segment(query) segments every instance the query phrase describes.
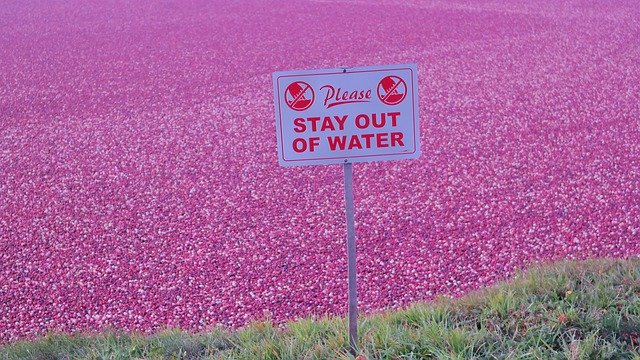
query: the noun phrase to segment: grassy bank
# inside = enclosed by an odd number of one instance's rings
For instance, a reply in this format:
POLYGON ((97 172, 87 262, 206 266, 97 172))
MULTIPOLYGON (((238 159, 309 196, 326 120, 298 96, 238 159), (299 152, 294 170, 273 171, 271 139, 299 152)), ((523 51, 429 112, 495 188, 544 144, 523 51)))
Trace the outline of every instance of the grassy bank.
MULTIPOLYGON (((430 304, 418 304, 405 310, 361 318, 360 331, 361 352, 369 359, 614 359, 640 359, 640 261, 597 260, 582 262, 566 262, 538 267, 517 275, 513 280, 456 300, 440 299, 430 304)), ((346 325, 343 319, 332 318, 314 321, 306 320, 289 323, 287 330, 281 330, 268 323, 257 323, 237 332, 218 330, 209 333, 192 335, 176 330, 166 331, 150 337, 112 333, 87 336, 50 335, 38 341, 14 343, 0 349, 0 359, 126 359, 133 358, 156 359, 348 359, 346 325)))

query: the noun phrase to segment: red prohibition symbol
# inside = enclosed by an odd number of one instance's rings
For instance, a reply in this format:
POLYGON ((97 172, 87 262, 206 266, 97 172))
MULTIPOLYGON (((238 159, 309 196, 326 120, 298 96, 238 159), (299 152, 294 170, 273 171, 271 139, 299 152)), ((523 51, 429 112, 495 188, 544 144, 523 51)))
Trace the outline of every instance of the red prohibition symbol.
POLYGON ((403 101, 406 96, 407 92, 407 86, 404 80, 396 76, 391 75, 382 79, 379 83, 377 89, 377 93, 379 98, 384 104, 391 105, 396 105, 403 101))
POLYGON ((304 82, 300 81, 295 81, 289 85, 286 89, 285 94, 285 100, 289 108, 296 111, 302 111, 307 109, 314 103, 315 95, 313 89, 310 85, 304 82))

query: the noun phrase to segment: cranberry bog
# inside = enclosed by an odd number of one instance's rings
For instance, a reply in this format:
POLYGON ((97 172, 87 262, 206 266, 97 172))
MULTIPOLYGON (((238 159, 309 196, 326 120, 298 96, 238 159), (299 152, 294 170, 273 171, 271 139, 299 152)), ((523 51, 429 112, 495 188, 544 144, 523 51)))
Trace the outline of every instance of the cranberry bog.
POLYGON ((403 63, 418 63, 422 157, 418 160, 355 165, 354 179, 357 221, 359 306, 365 312, 401 307, 441 295, 457 297, 511 276, 516 269, 557 259, 628 258, 640 255, 640 4, 636 1, 457 1, 388 1, 106 2, 100 1, 8 2, 0 11, 0 343, 29 338, 51 331, 73 332, 106 329, 148 332, 171 326, 198 332, 218 325, 234 328, 267 317, 277 321, 327 314, 344 314, 348 297, 341 167, 281 168, 277 164, 271 73, 276 70, 403 63))

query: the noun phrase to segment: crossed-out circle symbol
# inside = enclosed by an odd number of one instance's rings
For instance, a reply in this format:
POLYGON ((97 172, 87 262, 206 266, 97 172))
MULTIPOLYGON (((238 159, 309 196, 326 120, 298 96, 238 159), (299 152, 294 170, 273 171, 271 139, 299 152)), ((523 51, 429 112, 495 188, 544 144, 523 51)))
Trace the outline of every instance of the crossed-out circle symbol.
POLYGON ((302 111, 308 109, 313 103, 315 98, 315 94, 313 89, 308 83, 300 81, 295 81, 290 84, 286 89, 285 94, 285 101, 289 108, 296 111, 302 111))
POLYGON ((404 80, 397 76, 389 75, 391 76, 387 76, 380 81, 377 88, 377 94, 379 98, 384 104, 391 105, 396 105, 403 101, 406 96, 407 92, 407 86, 404 80))

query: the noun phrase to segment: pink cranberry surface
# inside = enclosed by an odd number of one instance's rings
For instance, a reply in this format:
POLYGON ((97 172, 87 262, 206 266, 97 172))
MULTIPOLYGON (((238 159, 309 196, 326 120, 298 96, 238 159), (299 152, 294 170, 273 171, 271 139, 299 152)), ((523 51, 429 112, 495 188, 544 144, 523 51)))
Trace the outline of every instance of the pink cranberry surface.
POLYGON ((355 164, 359 305, 364 312, 400 307, 439 295, 458 296, 489 285, 532 263, 568 258, 633 257, 640 255, 640 3, 634 0, 561 2, 552 0, 476 1, 129 1, 9 1, 0 8, 0 342, 33 337, 48 331, 84 331, 110 328, 148 332, 173 325, 197 332, 218 325, 237 327, 267 316, 278 322, 307 316, 346 313, 347 290, 342 175, 340 166, 281 168, 277 161, 271 72, 282 70, 408 63, 418 63, 423 156, 419 160, 355 164))

